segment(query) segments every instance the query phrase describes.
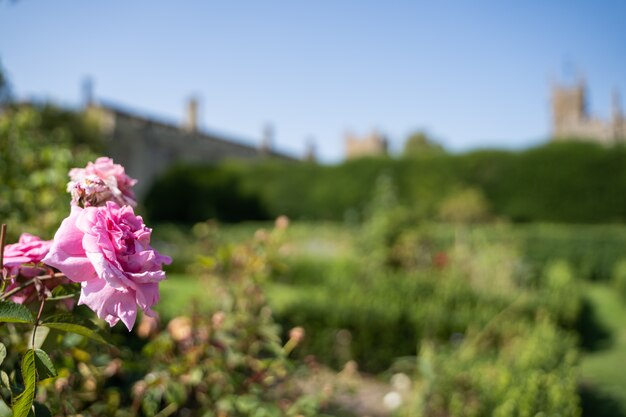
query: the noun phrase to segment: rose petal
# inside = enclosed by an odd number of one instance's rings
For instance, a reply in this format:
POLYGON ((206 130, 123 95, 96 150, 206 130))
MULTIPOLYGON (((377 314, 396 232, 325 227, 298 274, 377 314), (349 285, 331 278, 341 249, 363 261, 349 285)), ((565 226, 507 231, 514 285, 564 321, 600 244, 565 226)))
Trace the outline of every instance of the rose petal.
POLYGON ((93 279, 97 277, 94 267, 86 256, 85 252, 82 246, 82 241, 83 233, 77 228, 75 223, 77 218, 82 210, 80 207, 73 206, 69 217, 64 220, 55 235, 52 247, 42 262, 58 269, 74 282, 79 282, 93 279))
POLYGON ((78 304, 88 306, 95 311, 98 316, 106 321, 111 327, 121 320, 130 331, 133 327, 136 319, 137 311, 137 306, 133 292, 129 291, 125 292, 119 291, 107 284, 106 281, 99 279, 88 281, 82 283, 82 289, 78 304))

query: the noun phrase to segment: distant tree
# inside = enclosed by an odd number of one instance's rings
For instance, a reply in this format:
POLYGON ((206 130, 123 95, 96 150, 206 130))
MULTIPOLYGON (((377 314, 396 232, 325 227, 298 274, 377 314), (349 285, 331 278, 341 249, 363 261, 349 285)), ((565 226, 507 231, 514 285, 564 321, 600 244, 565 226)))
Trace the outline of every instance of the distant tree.
POLYGON ((6 104, 6 103, 10 102, 12 97, 10 83, 7 76, 6 77, 6 72, 3 67, 0 60, 0 105, 6 104))
POLYGON ((445 150, 442 145, 433 140, 425 131, 418 131, 411 134, 406 140, 404 148, 404 156, 411 156, 439 155, 444 154, 445 150))

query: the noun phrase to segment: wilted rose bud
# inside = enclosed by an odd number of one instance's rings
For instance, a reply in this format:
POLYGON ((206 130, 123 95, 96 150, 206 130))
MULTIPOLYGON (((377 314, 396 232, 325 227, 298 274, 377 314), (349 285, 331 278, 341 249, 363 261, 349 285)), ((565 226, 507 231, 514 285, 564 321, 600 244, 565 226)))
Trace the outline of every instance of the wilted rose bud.
POLYGON ((70 181, 67 186, 67 190, 70 194, 72 198, 72 203, 81 207, 98 206, 107 201, 113 200, 113 194, 102 179, 94 175, 89 175, 78 181, 70 181))
POLYGON ((222 326, 225 320, 226 315, 223 311, 219 311, 215 313, 212 316, 211 320, 213 328, 217 330, 218 329, 222 326))
POLYGON ((185 316, 181 316, 173 319, 169 322, 167 326, 167 330, 174 341, 181 342, 191 338, 192 333, 191 322, 190 318, 185 316))
POLYGON ((84 207, 104 205, 107 201, 111 201, 115 202, 121 206, 125 205, 136 206, 136 199, 132 188, 138 181, 126 175, 124 167, 114 163, 112 159, 105 157, 100 157, 94 162, 89 162, 85 168, 75 168, 69 171, 70 182, 68 183, 67 190, 72 195, 72 204, 84 207))
POLYGON ((59 377, 55 379, 54 384, 56 392, 60 392, 66 388, 69 384, 68 378, 63 377, 59 377))
POLYGON ((279 230, 284 230, 288 228, 290 222, 288 217, 284 215, 281 215, 276 218, 275 223, 275 228, 279 230))
POLYGON ((132 390, 133 396, 138 397, 142 397, 145 392, 147 388, 147 384, 144 380, 139 380, 132 388, 132 390))
POLYGON ((304 339, 305 333, 304 328, 298 326, 291 329, 289 335, 290 340, 292 340, 297 344, 298 344, 304 339))
POLYGON ((153 335, 157 332, 159 323, 159 319, 144 314, 137 330, 138 336, 145 339, 153 335))
POLYGON ((356 361, 352 360, 349 361, 345 363, 342 373, 349 376, 353 376, 357 375, 358 371, 358 365, 356 361))
POLYGON ((259 229, 255 232, 254 236, 255 240, 259 241, 260 242, 265 242, 268 238, 269 234, 268 233, 265 229, 259 229))
POLYGON ((103 373, 105 376, 110 377, 117 374, 121 369, 122 367, 122 363, 121 359, 117 358, 111 360, 104 370, 103 373))

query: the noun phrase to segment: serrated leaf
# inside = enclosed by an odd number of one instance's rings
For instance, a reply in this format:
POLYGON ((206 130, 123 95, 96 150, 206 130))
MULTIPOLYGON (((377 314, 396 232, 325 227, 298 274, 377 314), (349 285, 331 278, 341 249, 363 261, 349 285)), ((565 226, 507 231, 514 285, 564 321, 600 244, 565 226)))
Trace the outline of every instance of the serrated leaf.
POLYGON ((99 332, 99 330, 91 321, 69 314, 59 314, 47 318, 41 322, 41 326, 45 326, 49 328, 78 334, 107 345, 108 343, 99 332))
POLYGON ((8 301, 0 301, 0 322, 30 323, 34 323, 34 319, 30 311, 24 306, 20 304, 15 303, 8 301))
POLYGON ((44 380, 50 378, 56 377, 57 373, 55 368, 52 362, 49 357, 44 351, 40 349, 35 349, 35 362, 37 373, 39 380, 44 380))
POLYGON ((22 376, 24 383, 24 391, 14 398, 12 405, 13 413, 13 417, 27 417, 31 409, 34 398, 36 381, 35 352, 31 349, 26 352, 23 358, 21 368, 22 376))
POLYGON ((1 365, 7 355, 7 352, 6 347, 4 344, 0 343, 0 363, 1 365))

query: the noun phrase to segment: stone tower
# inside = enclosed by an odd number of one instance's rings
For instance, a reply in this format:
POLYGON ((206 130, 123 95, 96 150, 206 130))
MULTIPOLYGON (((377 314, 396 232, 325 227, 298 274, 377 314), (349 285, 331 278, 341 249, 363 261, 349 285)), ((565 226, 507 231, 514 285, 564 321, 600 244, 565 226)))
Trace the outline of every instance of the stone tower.
POLYGON ((362 137, 358 137, 349 132, 345 134, 345 153, 346 159, 352 159, 370 156, 382 156, 387 154, 388 148, 388 140, 384 135, 374 129, 371 133, 362 137))
POLYGON ((565 87, 557 85, 552 85, 552 101, 553 123, 552 127, 554 136, 561 136, 568 135, 573 128, 583 122, 588 117, 586 103, 586 90, 584 81, 580 80, 577 84, 572 87, 565 87))
POLYGON ((626 120, 622 114, 617 90, 613 94, 613 114, 607 121, 593 116, 588 112, 586 87, 583 80, 579 80, 574 86, 552 85, 552 135, 554 140, 587 140, 609 145, 624 142, 626 130, 626 120))

